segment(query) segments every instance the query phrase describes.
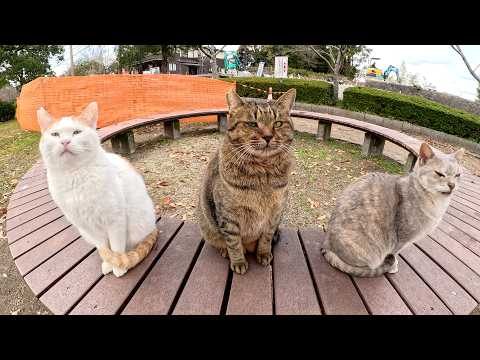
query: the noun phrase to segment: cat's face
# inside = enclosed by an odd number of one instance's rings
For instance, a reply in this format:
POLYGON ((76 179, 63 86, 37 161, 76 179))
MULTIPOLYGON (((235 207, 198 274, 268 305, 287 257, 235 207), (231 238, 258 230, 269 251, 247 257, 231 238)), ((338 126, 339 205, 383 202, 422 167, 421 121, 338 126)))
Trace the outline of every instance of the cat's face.
POLYGON ((62 167, 75 166, 82 165, 92 157, 100 147, 100 142, 95 129, 98 115, 97 103, 92 103, 78 116, 62 117, 60 120, 56 121, 42 108, 37 111, 38 121, 41 127, 42 135, 39 146, 43 158, 47 166, 62 167))
POLYGON ((461 167, 460 162, 464 153, 463 148, 452 154, 434 154, 431 148, 425 143, 423 143, 420 150, 419 163, 415 170, 417 177, 424 188, 431 193, 438 193, 446 196, 450 195, 455 188, 461 175, 461 167))
POLYGON ((294 103, 296 93, 296 89, 290 89, 273 104, 259 105, 252 103, 245 103, 236 93, 232 91, 227 94, 227 99, 229 106, 229 116, 227 136, 232 144, 240 148, 245 152, 256 157, 263 158, 273 156, 282 152, 288 152, 294 136, 293 122, 291 120, 289 115, 294 103))

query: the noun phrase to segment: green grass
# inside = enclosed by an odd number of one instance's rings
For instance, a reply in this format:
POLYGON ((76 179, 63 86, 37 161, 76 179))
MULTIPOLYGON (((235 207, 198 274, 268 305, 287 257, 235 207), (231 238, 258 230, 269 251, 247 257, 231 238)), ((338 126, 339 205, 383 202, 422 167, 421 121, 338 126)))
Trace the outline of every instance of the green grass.
POLYGON ((386 172, 388 173, 395 174, 403 174, 404 172, 403 166, 397 162, 391 160, 383 156, 372 156, 367 158, 371 160, 376 163, 375 164, 386 172))

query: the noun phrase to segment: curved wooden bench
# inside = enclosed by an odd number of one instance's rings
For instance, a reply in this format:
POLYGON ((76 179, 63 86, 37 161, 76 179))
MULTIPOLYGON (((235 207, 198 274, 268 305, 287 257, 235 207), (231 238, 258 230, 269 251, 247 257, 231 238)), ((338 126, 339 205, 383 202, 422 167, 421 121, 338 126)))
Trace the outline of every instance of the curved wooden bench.
MULTIPOLYGON (((154 250, 142 263, 121 278, 101 274, 99 256, 93 247, 85 242, 53 202, 48 192, 45 169, 39 160, 20 180, 12 195, 8 206, 6 227, 9 247, 17 268, 34 293, 54 314, 469 314, 480 301, 480 179, 466 172, 446 214, 437 229, 416 244, 402 251, 399 258, 399 273, 375 278, 354 278, 336 270, 327 264, 319 251, 324 234, 319 228, 282 229, 281 240, 274 248, 273 265, 265 268, 258 265, 253 257, 249 256, 250 269, 244 276, 238 276, 229 270, 228 262, 202 240, 197 224, 165 218, 158 218, 160 234, 154 250)), ((174 121, 189 116, 199 116, 200 112, 165 114, 148 119, 134 120, 99 130, 102 142, 147 123, 174 121)), ((385 137, 416 154, 418 142, 389 130, 351 120, 351 125, 385 137)), ((322 122, 341 123, 346 119, 329 115, 294 111, 291 115, 306 117, 322 122)), ((227 111, 218 108, 215 113, 223 117, 227 111)), ((200 113, 211 115, 213 111, 200 113)))

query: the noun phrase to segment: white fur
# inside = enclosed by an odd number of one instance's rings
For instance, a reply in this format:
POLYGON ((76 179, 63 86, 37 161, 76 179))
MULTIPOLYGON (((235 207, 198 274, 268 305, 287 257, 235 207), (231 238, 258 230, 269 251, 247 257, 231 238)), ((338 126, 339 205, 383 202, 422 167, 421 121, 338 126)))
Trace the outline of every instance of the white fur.
MULTIPOLYGON (((53 199, 69 221, 74 225, 85 240, 97 247, 107 246, 114 251, 122 253, 131 250, 155 229, 156 218, 153 203, 147 192, 142 176, 132 169, 128 162, 119 156, 104 151, 94 128, 96 119, 90 122, 66 116, 53 124, 45 120, 49 114, 41 110, 38 114, 43 133, 40 143, 40 151, 46 165, 49 190, 53 199), (71 153, 63 153, 65 147, 61 144, 62 139, 72 141, 67 147, 71 153), (73 135, 74 130, 80 130, 81 133, 73 135)), ((126 272, 102 263, 102 273, 113 271, 116 276, 121 276, 126 272)))

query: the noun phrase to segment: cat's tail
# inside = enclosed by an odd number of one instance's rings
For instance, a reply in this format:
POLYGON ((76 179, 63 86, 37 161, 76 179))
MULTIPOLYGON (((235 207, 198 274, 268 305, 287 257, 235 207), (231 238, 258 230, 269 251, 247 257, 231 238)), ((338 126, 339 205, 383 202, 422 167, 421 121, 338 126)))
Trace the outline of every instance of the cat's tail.
POLYGON ((327 261, 334 267, 341 271, 345 272, 354 276, 363 277, 375 277, 380 276, 387 272, 393 273, 397 271, 397 261, 394 255, 387 255, 383 263, 375 269, 371 269, 367 267, 358 267, 352 266, 346 263, 342 260, 333 252, 329 250, 322 248, 322 253, 327 261))
POLYGON ((106 247, 99 248, 98 250, 102 260, 116 267, 127 270, 132 268, 139 264, 150 252, 157 239, 158 230, 155 226, 155 228, 150 234, 146 236, 144 240, 138 244, 134 249, 129 251, 125 253, 121 253, 115 252, 110 249, 106 247))

